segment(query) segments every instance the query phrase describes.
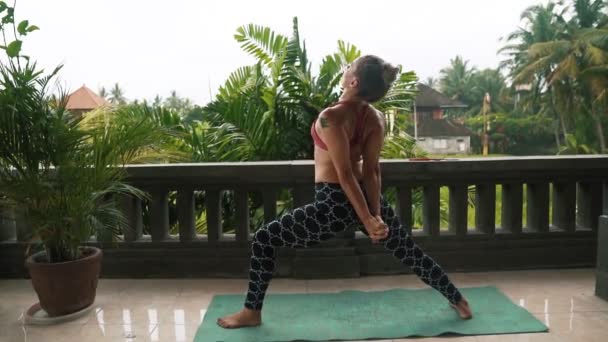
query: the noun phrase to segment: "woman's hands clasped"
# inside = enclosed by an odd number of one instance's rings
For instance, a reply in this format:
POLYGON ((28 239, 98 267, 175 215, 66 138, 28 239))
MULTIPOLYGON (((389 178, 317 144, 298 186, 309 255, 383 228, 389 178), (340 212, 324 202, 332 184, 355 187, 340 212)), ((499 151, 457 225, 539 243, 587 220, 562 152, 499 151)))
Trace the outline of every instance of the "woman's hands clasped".
POLYGON ((377 243, 387 238, 389 231, 388 226, 384 222, 380 216, 376 215, 371 217, 364 222, 364 226, 370 237, 373 243, 377 243))

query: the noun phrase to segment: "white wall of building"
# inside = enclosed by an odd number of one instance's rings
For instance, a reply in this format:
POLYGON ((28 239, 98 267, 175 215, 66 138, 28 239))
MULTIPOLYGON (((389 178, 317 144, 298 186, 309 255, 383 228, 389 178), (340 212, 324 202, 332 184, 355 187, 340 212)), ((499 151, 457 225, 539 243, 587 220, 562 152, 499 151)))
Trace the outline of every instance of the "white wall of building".
POLYGON ((470 136, 461 136, 459 137, 419 137, 417 143, 418 146, 429 153, 434 154, 471 154, 470 136))

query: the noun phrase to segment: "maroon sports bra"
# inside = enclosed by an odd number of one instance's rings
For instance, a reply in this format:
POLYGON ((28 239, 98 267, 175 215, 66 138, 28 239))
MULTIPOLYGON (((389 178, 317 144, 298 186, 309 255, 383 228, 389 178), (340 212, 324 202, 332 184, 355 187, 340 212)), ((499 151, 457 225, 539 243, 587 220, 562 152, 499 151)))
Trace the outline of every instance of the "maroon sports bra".
MULTIPOLYGON (((356 119, 354 133, 350 141, 350 146, 352 147, 362 142, 364 129, 363 125, 364 123, 368 105, 366 102, 354 101, 341 101, 334 104, 334 105, 343 104, 354 107, 356 111, 355 116, 356 114, 355 121, 356 119)), ((323 142, 321 138, 316 131, 315 126, 317 120, 315 119, 312 124, 311 129, 311 135, 313 139, 315 145, 324 150, 327 151, 327 145, 323 142)))

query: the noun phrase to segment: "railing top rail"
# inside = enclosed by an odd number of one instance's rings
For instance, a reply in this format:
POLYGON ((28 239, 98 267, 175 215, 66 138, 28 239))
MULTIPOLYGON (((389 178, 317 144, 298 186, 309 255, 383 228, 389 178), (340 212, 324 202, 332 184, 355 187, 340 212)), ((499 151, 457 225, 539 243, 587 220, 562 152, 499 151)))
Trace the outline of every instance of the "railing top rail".
MULTIPOLYGON (((388 183, 413 182, 435 182, 439 183, 462 182, 540 181, 563 180, 604 180, 608 178, 608 155, 586 155, 584 156, 546 156, 467 158, 447 158, 442 160, 414 161, 408 159, 390 160, 381 160, 382 178, 388 183)), ((128 165, 126 168, 132 181, 136 183, 149 184, 215 184, 219 185, 236 184, 243 185, 276 184, 308 184, 313 181, 314 165, 312 160, 299 160, 293 161, 230 162, 214 163, 192 163, 128 165)))

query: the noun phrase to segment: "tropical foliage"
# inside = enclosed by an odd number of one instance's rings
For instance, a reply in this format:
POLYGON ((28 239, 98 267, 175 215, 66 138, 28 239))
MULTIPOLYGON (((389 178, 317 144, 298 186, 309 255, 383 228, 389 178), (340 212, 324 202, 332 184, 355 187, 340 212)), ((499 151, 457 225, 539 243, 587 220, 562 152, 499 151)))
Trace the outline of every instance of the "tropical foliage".
MULTIPOLYGON (((81 255, 79 247, 94 235, 107 237, 127 228, 123 216, 114 203, 117 195, 132 195, 142 198, 146 195, 139 190, 123 182, 125 175, 122 165, 146 160, 160 150, 165 140, 166 132, 148 117, 132 117, 130 109, 125 107, 99 115, 93 115, 85 118, 69 113, 65 108, 67 100, 65 94, 51 95, 50 87, 61 67, 49 73, 42 70, 19 50, 13 43, 5 44, 8 60, 0 64, 0 200, 16 209, 21 218, 32 231, 32 238, 39 239, 44 248, 48 262, 60 262, 78 259, 81 255), (130 120, 130 124, 121 124, 125 120, 130 120)), ((4 14, 2 22, 2 37, 15 34, 13 42, 22 42, 24 36, 35 29, 25 20, 17 25, 14 21, 14 9, 0 2, 0 13, 4 14)))
MULTIPOLYGON (((483 98, 487 92, 491 99, 491 113, 507 114, 524 122, 530 122, 524 118, 533 118, 537 124, 521 124, 531 130, 504 137, 509 143, 495 145, 507 150, 515 145, 524 146, 531 141, 523 136, 550 129, 553 133, 553 140, 546 139, 546 134, 542 133, 544 144, 542 150, 556 153, 568 147, 574 139, 580 145, 590 147, 579 151, 606 152, 606 131, 608 124, 608 28, 607 3, 601 0, 572 0, 565 2, 552 2, 531 6, 522 13, 520 27, 505 37, 505 44, 498 52, 505 57, 498 69, 478 70, 460 55, 450 61, 450 65, 440 71, 440 90, 447 95, 468 105, 468 109, 463 112, 449 112, 451 116, 475 117, 480 114, 483 98)), ((537 145, 529 145, 530 148, 518 149, 519 153, 528 154, 538 153, 537 145)), ((505 141, 501 135, 505 133, 494 131, 494 138, 505 141)))
MULTIPOLYGON (((253 65, 241 67, 232 73, 212 102, 204 108, 205 121, 191 130, 192 141, 210 141, 223 160, 282 160, 311 158, 313 150, 309 131, 311 123, 321 110, 338 100, 340 93, 339 85, 343 68, 362 54, 356 46, 338 40, 338 51, 325 57, 318 69, 318 75, 313 74, 305 43, 300 36, 297 18, 293 18, 293 34, 289 37, 274 32, 270 28, 252 24, 238 27, 235 38, 245 52, 256 58, 257 62, 253 65)), ((416 75, 412 72, 402 74, 385 99, 375 105, 379 110, 409 112, 415 89, 416 75)), ((208 145, 197 149, 197 160, 206 160, 211 154, 208 145)), ((400 144, 406 150, 411 144, 406 137, 397 134, 392 144, 400 144)))
POLYGON ((9 203, 17 208, 33 230, 32 237, 39 238, 44 247, 49 262, 61 262, 80 258, 79 247, 93 235, 104 236, 116 234, 127 228, 123 216, 116 207, 115 195, 132 195, 143 198, 145 193, 123 182, 125 175, 121 165, 143 161, 147 161, 151 151, 160 151, 164 133, 156 128, 154 123, 147 119, 133 120, 131 125, 117 125, 105 120, 84 120, 67 112, 65 108, 66 98, 48 96, 49 84, 58 70, 50 74, 45 74, 37 69, 34 63, 24 62, 21 67, 13 63, 0 66, 0 135, 2 139, 0 150, 0 191, 9 203))
POLYGON ((600 152, 606 152, 605 127, 607 123, 608 97, 608 19, 606 2, 601 0, 573 0, 566 4, 549 2, 546 6, 534 6, 525 11, 522 16, 525 26, 507 37, 509 43, 503 50, 509 58, 505 63, 516 85, 521 84, 530 85, 531 90, 524 98, 527 104, 555 120, 555 129, 561 131, 559 145, 568 146, 568 136, 573 134, 579 143, 592 145, 600 152))
MULTIPOLYGON (((494 153, 514 155, 533 154, 551 154, 554 150, 554 136, 552 128, 552 119, 541 115, 531 115, 523 117, 518 117, 505 113, 493 113, 488 115, 490 143, 490 150, 494 153)), ((470 128, 473 132, 477 133, 477 137, 481 136, 483 128, 483 116, 475 116, 465 120, 466 126, 470 128)), ((478 139, 473 139, 472 144, 477 148, 481 148, 481 141, 478 139)))
MULTIPOLYGON (((504 111, 510 109, 510 100, 506 91, 508 91, 505 78, 498 69, 489 69, 477 70, 477 68, 469 65, 470 61, 464 60, 461 56, 457 56, 450 61, 450 65, 442 69, 440 74, 439 87, 440 91, 452 99, 458 100, 468 105, 468 108, 463 112, 467 116, 474 116, 480 114, 485 94, 488 93, 492 100, 492 111, 504 111)), ((463 115, 462 111, 457 111, 455 115, 463 115)))

